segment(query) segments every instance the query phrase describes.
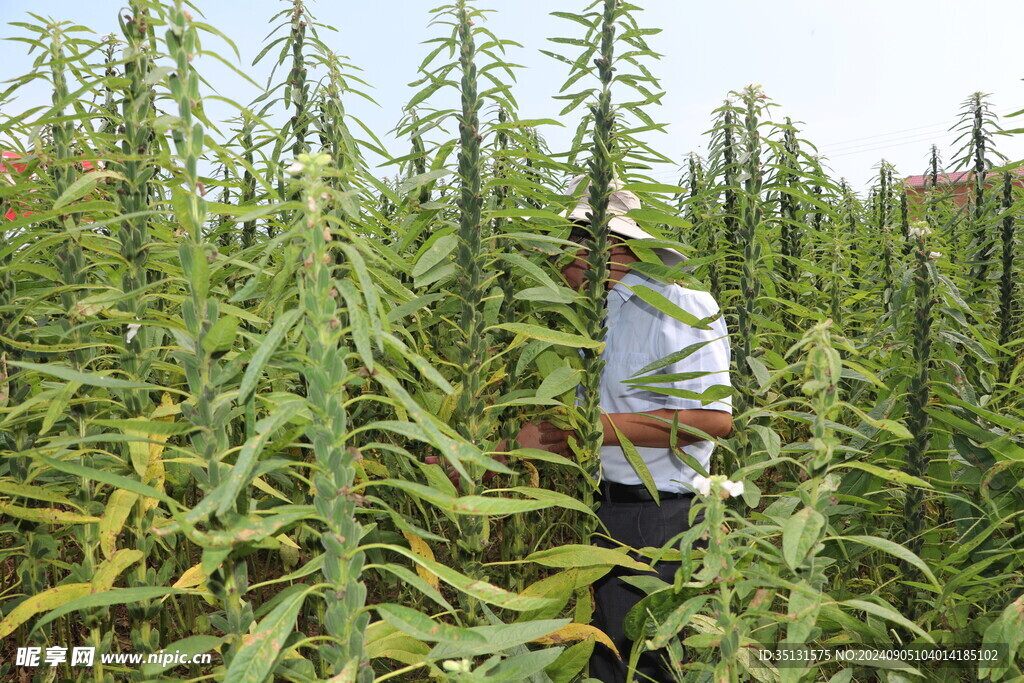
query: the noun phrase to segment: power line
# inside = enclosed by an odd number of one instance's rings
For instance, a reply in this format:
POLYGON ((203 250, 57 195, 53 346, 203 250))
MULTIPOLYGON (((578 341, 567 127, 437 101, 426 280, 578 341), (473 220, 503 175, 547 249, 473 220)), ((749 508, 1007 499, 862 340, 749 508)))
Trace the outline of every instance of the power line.
MULTIPOLYGON (((876 139, 902 135, 902 134, 917 131, 922 131, 922 133, 916 133, 914 137, 940 131, 951 132, 950 129, 958 123, 960 119, 956 119, 951 122, 931 124, 931 125, 912 128, 853 139, 841 142, 832 143, 822 146, 821 149, 833 149, 845 147, 876 139)), ((991 112, 997 116, 1003 116, 1016 110, 1015 106, 996 112, 991 112)))

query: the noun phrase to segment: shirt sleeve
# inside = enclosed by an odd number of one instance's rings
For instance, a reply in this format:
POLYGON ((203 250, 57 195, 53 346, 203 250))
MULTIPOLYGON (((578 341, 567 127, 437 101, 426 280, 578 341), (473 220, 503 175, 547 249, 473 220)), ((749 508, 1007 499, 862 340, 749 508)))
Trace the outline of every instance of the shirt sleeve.
MULTIPOLYGON (((730 376, 731 348, 724 319, 721 315, 708 325, 708 330, 699 329, 659 311, 660 323, 654 346, 659 359, 682 350, 693 344, 703 343, 704 345, 683 359, 657 370, 654 374, 695 374, 699 375, 655 385, 661 387, 700 394, 716 386, 725 386, 731 390, 730 376)), ((666 294, 670 301, 698 319, 705 319, 720 313, 720 309, 712 294, 673 286, 666 294)), ((660 394, 665 408, 673 410, 700 409, 712 409, 732 413, 732 398, 731 391, 723 397, 706 404, 695 398, 660 394)))

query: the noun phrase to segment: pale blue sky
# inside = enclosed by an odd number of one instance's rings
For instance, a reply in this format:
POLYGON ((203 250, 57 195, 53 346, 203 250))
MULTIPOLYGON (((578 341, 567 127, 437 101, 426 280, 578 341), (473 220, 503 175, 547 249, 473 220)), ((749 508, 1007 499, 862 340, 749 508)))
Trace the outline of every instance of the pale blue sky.
MULTIPOLYGON (((988 0, 984 5, 953 1, 733 0, 723 4, 682 0, 638 0, 640 25, 665 29, 648 41, 663 59, 649 65, 667 92, 662 106, 648 110, 656 121, 668 123, 668 133, 653 138, 661 151, 681 163, 689 151, 705 152, 712 111, 732 91, 757 82, 779 107, 775 118, 788 115, 803 123, 803 137, 816 144, 837 176, 847 177, 859 191, 867 185, 880 158, 889 159, 903 176, 924 172, 930 143, 938 143, 945 160, 952 161, 952 135, 945 130, 956 121, 962 102, 975 90, 991 93, 992 110, 1002 115, 1024 108, 1023 67, 1015 48, 1024 19, 1024 3, 1014 0, 988 0)), ((309 3, 318 20, 338 29, 321 35, 332 48, 360 67, 380 108, 350 97, 346 108, 383 136, 397 123, 403 105, 415 91, 407 86, 430 47, 421 42, 441 35, 443 27, 429 27, 429 11, 440 1, 349 2, 320 0, 309 3)), ((508 60, 525 66, 514 89, 522 118, 556 118, 562 104, 552 99, 566 77, 566 67, 539 53, 539 49, 565 50, 545 40, 552 36, 581 37, 582 27, 547 14, 555 10, 579 12, 587 5, 584 0, 485 0, 475 6, 496 9, 486 24, 498 36, 524 45, 508 54, 508 60)), ((289 5, 275 0, 198 0, 206 20, 235 40, 242 55, 240 66, 263 84, 266 72, 249 66, 271 28, 269 18, 289 5)), ((115 32, 117 12, 126 2, 110 0, 0 0, 0 36, 22 34, 6 22, 26 20, 26 11, 83 24, 100 34, 115 32)), ((260 92, 207 58, 199 67, 223 95, 246 105, 260 92)), ((31 62, 23 44, 0 40, 0 80, 26 73, 31 62)), ((1013 159, 1024 158, 1024 145, 1017 136, 997 139, 997 147, 1013 159)), ((45 101, 45 89, 27 90, 13 109, 45 101)), ((543 132, 557 150, 574 128, 574 122, 561 132, 551 127, 543 132)), ((672 181, 679 175, 670 165, 654 173, 663 180, 672 181)), ((455 106, 457 94, 449 90, 437 106, 455 106)), ((1005 128, 1024 127, 1023 117, 1001 121, 1005 128)), ((230 57, 229 51, 208 39, 204 46, 230 57)), ((407 150, 403 142, 392 147, 401 154, 407 150)))

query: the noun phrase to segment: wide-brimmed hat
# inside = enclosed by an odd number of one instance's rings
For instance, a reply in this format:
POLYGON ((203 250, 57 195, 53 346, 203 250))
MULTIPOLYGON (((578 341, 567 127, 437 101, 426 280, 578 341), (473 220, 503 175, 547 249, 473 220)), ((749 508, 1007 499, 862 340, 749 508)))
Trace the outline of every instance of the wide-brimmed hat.
MULTIPOLYGON (((659 239, 640 227, 633 218, 626 215, 629 211, 642 208, 639 197, 631 191, 620 189, 624 186, 616 178, 611 181, 612 191, 609 196, 608 207, 608 229, 610 233, 632 239, 659 239)), ((583 188, 579 203, 572 209, 562 214, 569 219, 589 221, 593 209, 587 200, 589 196, 588 192, 590 184, 588 176, 576 176, 569 183, 566 194, 570 196, 576 195, 581 184, 583 188)), ((683 262, 687 259, 676 250, 664 247, 653 248, 665 265, 671 267, 683 262)))

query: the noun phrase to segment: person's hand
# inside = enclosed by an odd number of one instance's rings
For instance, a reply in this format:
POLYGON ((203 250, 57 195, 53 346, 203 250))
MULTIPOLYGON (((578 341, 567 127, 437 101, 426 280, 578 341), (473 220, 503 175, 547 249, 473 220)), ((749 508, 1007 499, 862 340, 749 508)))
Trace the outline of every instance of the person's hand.
MULTIPOLYGON (((520 430, 516 437, 520 447, 544 450, 566 457, 572 456, 568 441, 569 437, 574 435, 574 431, 561 429, 548 422, 526 423, 520 430)), ((446 468, 446 475, 458 489, 461 477, 458 472, 448 464, 446 468)), ((441 458, 437 456, 427 456, 423 461, 428 464, 442 464, 441 458)), ((493 459, 503 464, 507 464, 508 460, 507 456, 500 452, 493 455, 493 459)), ((483 475, 482 482, 486 483, 496 476, 496 472, 488 470, 483 475)), ((507 441, 502 441, 497 447, 496 451, 505 451, 508 447, 507 441)))
MULTIPOLYGON (((453 484, 458 490, 461 478, 460 475, 456 469, 450 465, 445 466, 447 476, 453 484)), ((497 475, 495 471, 487 470, 482 477, 482 483, 487 483, 497 475)), ((442 464, 441 459, 437 456, 427 456, 423 461, 428 464, 442 464)), ((501 453, 495 453, 492 458, 502 464, 507 464, 508 460, 507 456, 501 453)), ((502 442, 502 447, 498 450, 504 450, 504 442, 502 442)))
POLYGON ((548 451, 566 457, 570 457, 569 437, 574 435, 573 430, 563 430, 548 422, 528 423, 523 425, 516 438, 522 448, 535 448, 548 451))

